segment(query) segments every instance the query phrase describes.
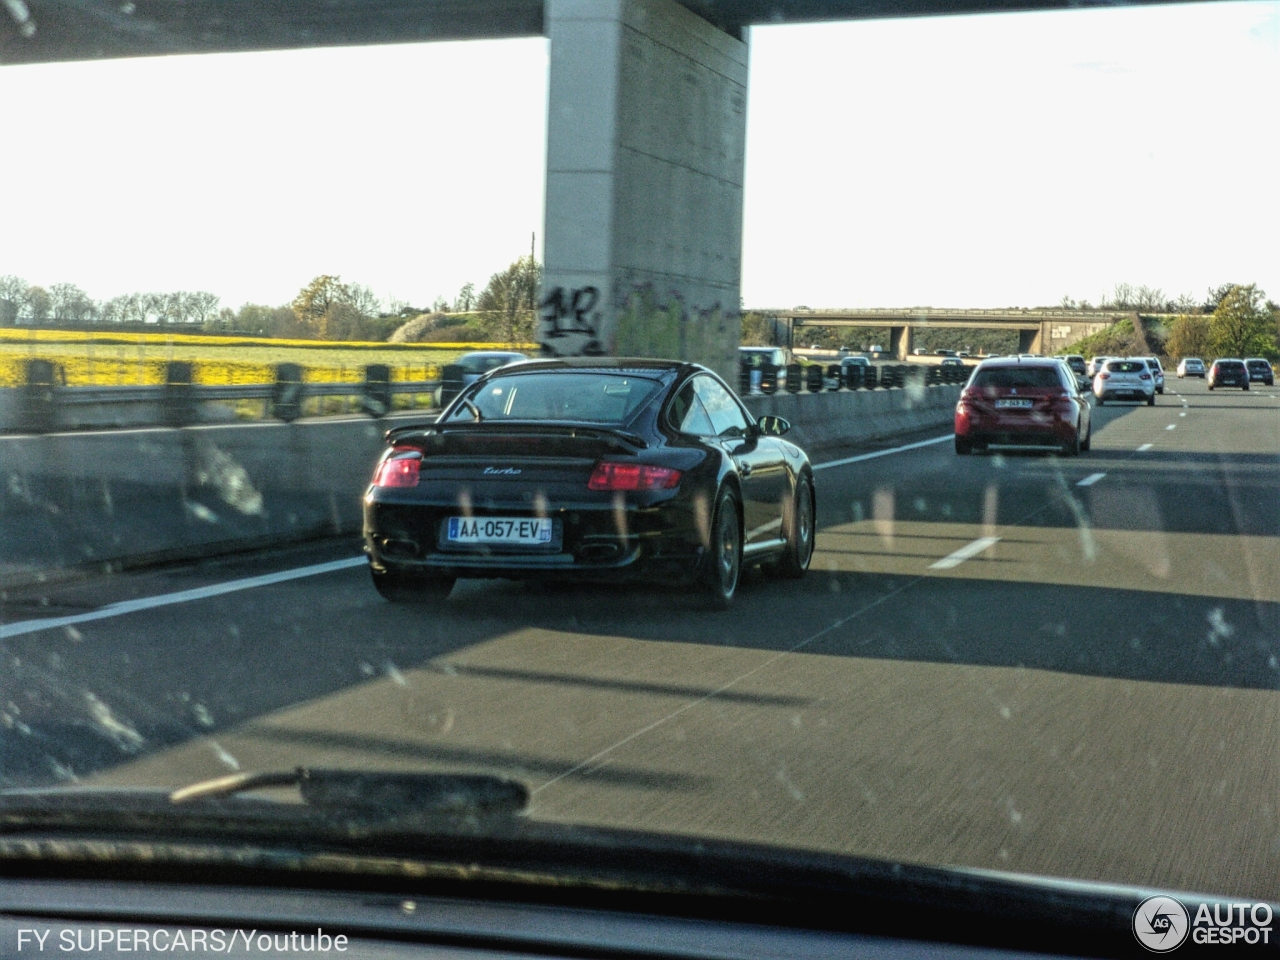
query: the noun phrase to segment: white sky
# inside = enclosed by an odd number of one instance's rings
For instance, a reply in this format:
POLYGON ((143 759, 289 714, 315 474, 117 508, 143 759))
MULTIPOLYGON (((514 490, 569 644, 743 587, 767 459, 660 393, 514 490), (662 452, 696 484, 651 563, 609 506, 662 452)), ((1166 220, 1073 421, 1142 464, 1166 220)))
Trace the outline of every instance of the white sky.
MULTIPOLYGON (((1121 281, 1198 295, 1221 282, 1255 282, 1280 299, 1280 1, 756 28, 752 34, 742 292, 748 306, 1026 306, 1099 296, 1121 281)), ((0 270, 36 283, 75 282, 99 299, 137 290, 206 289, 228 304, 286 302, 317 273, 333 273, 420 306, 487 276, 529 249, 531 231, 542 232, 547 56, 545 40, 530 39, 0 68, 5 144, 0 150, 0 270)))

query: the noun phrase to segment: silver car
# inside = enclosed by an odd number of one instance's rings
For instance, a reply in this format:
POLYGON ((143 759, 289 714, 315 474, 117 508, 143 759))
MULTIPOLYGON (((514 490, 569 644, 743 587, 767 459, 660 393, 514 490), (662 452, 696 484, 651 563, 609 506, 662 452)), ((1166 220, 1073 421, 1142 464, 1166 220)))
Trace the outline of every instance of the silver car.
POLYGON ((1089 378, 1094 378, 1100 373, 1105 362, 1111 358, 1104 356, 1096 356, 1089 361, 1087 370, 1089 378))
POLYGON ((1153 375, 1144 359, 1127 358, 1123 359, 1108 359, 1094 378, 1093 391, 1099 405, 1103 405, 1108 400, 1145 401, 1148 406, 1155 406, 1155 383, 1153 375))

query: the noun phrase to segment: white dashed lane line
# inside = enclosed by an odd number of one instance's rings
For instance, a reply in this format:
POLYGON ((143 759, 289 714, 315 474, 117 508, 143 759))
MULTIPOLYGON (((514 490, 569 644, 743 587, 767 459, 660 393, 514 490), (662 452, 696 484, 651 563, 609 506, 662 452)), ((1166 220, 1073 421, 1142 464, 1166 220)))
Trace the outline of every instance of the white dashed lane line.
POLYGON ((1176 426, 1175 424, 1170 424, 1166 426, 1166 430, 1174 430, 1176 426))
POLYGON ((24 621, 0 625, 0 639, 30 634, 44 630, 102 620, 176 604, 190 602, 366 565, 367 558, 361 556, 286 570, 259 576, 212 584, 207 586, 115 603, 94 611, 60 617, 24 621))
POLYGON ((929 570, 940 570, 951 569, 984 551, 999 541, 999 537, 989 536, 980 538, 962 547, 945 557, 930 565, 929 570))
POLYGON ((1091 486, 1105 477, 1107 473, 1104 472, 1100 473, 1094 473, 1077 482, 1076 486, 1085 487, 1091 486))
POLYGON ((1151 443, 1144 443, 1138 447, 1136 452, 1144 452, 1150 450, 1154 445, 1151 443))

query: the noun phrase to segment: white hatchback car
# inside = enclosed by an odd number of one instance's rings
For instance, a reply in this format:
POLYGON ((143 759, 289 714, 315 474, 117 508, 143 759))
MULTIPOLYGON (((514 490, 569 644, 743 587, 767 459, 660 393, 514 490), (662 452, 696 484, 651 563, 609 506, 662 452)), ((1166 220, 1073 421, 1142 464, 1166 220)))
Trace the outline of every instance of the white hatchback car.
POLYGON ((1142 402, 1146 402, 1148 406, 1155 406, 1155 384, 1153 376, 1145 360, 1141 359, 1108 359, 1094 378, 1093 391, 1099 405, 1103 405, 1106 401, 1119 399, 1142 402))
POLYGON ((1202 359, 1198 358, 1184 358, 1179 363, 1177 367, 1177 378, 1194 377, 1205 379, 1206 375, 1206 368, 1202 359))

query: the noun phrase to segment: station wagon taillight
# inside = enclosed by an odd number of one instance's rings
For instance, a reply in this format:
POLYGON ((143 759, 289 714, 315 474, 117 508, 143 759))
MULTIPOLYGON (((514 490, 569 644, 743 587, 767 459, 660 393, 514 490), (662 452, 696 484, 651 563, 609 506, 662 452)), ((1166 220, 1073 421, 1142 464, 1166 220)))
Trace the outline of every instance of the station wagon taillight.
POLYGON ((682 475, 681 471, 664 467, 612 461, 601 461, 596 464, 588 483, 589 489, 595 491, 630 491, 671 489, 678 485, 682 475))

